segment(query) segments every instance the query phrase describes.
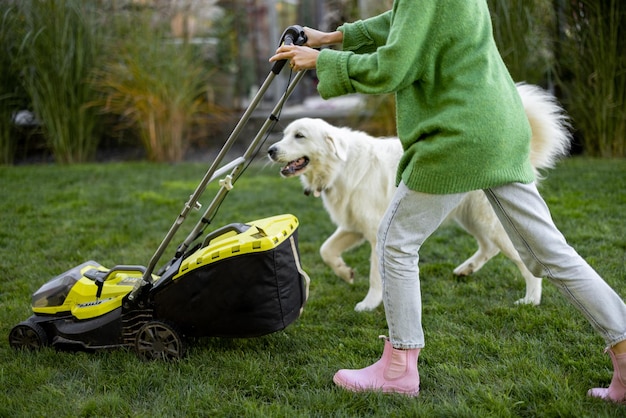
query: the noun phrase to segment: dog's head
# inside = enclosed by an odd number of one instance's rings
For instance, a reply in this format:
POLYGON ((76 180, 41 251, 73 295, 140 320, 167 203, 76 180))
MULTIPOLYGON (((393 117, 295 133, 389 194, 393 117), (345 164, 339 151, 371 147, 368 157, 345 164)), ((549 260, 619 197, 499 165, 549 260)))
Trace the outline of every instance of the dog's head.
POLYGON ((270 160, 276 163, 284 164, 280 174, 284 177, 303 175, 310 171, 318 171, 333 160, 346 161, 346 149, 342 142, 334 138, 332 134, 333 127, 321 119, 303 118, 294 121, 285 128, 282 139, 269 147, 268 154, 270 160))
POLYGON ((347 147, 338 134, 339 130, 321 119, 302 118, 294 121, 285 128, 282 139, 268 148, 268 155, 270 160, 283 165, 280 173, 284 177, 301 176, 306 195, 312 192, 318 197, 322 191, 330 187, 347 158, 347 147))

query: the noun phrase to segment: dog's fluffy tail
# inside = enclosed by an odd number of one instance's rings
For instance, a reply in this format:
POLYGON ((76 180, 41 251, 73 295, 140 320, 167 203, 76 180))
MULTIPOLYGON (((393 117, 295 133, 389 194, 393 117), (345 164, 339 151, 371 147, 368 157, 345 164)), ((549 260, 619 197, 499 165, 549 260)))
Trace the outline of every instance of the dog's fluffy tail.
POLYGON ((531 151, 530 157, 538 179, 542 178, 539 170, 552 168, 558 159, 568 155, 571 143, 570 126, 568 118, 563 109, 557 102, 556 98, 551 94, 538 86, 521 83, 517 85, 532 130, 531 151))

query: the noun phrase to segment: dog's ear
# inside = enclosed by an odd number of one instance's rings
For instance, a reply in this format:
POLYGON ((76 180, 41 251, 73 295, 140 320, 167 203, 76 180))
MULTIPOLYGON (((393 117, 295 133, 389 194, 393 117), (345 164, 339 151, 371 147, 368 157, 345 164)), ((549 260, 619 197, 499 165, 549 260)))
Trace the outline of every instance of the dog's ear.
POLYGON ((340 160, 345 161, 347 160, 347 146, 340 140, 333 138, 330 134, 326 134, 325 138, 333 149, 335 154, 340 160))

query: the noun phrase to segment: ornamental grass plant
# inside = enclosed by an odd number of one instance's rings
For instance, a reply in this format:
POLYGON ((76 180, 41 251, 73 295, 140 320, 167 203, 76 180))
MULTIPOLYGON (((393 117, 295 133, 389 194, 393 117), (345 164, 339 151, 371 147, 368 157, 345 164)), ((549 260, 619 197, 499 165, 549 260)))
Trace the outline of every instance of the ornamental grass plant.
POLYGON ((494 36, 503 59, 516 82, 525 82, 533 84, 547 85, 552 81, 554 65, 554 54, 553 50, 555 27, 555 13, 552 2, 544 0, 489 0, 488 2, 491 14, 494 36))
POLYGON ((118 128, 129 128, 136 131, 149 161, 182 161, 191 142, 191 133, 194 127, 209 121, 206 115, 210 114, 214 124, 226 113, 207 99, 207 93, 209 76, 212 70, 190 43, 185 40, 175 40, 165 35, 165 31, 153 22, 151 11, 134 13, 131 17, 117 16, 115 24, 118 37, 111 46, 110 60, 95 75, 93 87, 102 94, 100 99, 93 103, 102 112, 118 116, 118 128))
POLYGON ((24 98, 24 94, 21 90, 20 85, 18 69, 14 61, 15 54, 19 38, 15 35, 20 32, 17 22, 17 18, 14 7, 0 7, 0 165, 8 164, 12 164, 15 156, 17 141, 13 122, 16 110, 24 98))
POLYGON ((87 105, 97 97, 89 82, 93 71, 98 67, 104 40, 103 27, 94 2, 84 2, 80 0, 24 0, 14 3, 25 31, 16 59, 20 67, 24 86, 29 96, 33 110, 39 120, 49 148, 58 163, 84 162, 93 158, 97 149, 100 135, 97 110, 87 105))
POLYGON ((582 145, 586 153, 591 156, 610 158, 626 158, 626 3, 621 0, 581 0, 576 2, 569 2, 564 10, 563 35, 561 40, 562 55, 559 61, 560 73, 559 85, 563 90, 565 96, 563 100, 580 134, 582 145))

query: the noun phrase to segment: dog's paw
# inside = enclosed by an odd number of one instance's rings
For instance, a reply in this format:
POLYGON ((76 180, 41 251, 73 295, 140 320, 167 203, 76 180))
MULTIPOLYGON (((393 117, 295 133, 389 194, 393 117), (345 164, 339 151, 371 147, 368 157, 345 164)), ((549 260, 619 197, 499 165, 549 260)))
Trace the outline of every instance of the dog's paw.
POLYGON ((453 270, 453 273, 457 276, 468 276, 474 273, 475 269, 473 263, 469 263, 467 262, 460 265, 453 270))
POLYGON ((374 310, 377 306, 377 305, 372 306, 364 301, 357 303, 355 307, 355 311, 360 312, 365 312, 374 310))
POLYGON ((334 270, 337 276, 339 277, 346 282, 353 285, 354 281, 355 273, 353 269, 352 269, 347 266, 344 266, 346 267, 336 269, 334 270))
POLYGON ((532 297, 525 297, 520 299, 515 302, 516 305, 529 305, 538 306, 540 303, 540 299, 539 299, 532 297))
POLYGON ((380 305, 382 301, 382 297, 374 298, 370 297, 366 297, 364 300, 356 304, 355 309, 355 311, 360 312, 371 311, 375 309, 380 305))

